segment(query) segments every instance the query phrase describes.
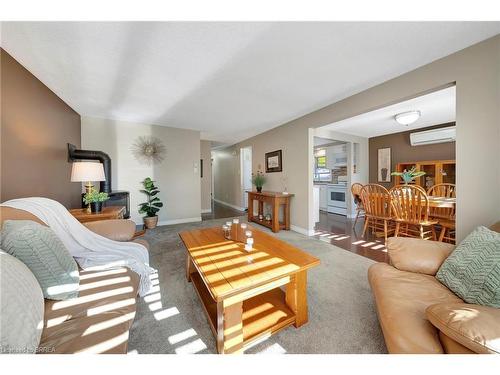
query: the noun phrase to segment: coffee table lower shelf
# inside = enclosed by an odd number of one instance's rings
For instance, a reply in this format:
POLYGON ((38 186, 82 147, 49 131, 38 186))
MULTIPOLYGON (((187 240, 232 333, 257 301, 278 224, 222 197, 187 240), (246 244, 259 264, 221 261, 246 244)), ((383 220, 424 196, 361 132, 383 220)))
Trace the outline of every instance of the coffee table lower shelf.
MULTIPOLYGON (((295 315, 287 306, 285 300, 285 294, 280 288, 276 288, 243 301, 242 323, 243 329, 243 348, 247 347, 251 344, 265 336, 268 336, 278 331, 291 325, 295 322, 295 315)), ((191 281, 202 303, 213 333, 217 339, 217 304, 212 298, 199 273, 195 272, 191 274, 191 281)))

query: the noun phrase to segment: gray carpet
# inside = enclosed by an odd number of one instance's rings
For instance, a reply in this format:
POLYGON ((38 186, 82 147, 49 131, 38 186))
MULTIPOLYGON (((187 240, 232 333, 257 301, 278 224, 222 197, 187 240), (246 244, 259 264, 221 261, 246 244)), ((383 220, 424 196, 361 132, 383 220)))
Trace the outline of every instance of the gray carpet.
MULTIPOLYGON (((298 329, 290 327, 246 350, 247 353, 386 353, 386 349, 374 306, 372 295, 367 280, 367 269, 374 262, 324 242, 290 231, 280 231, 276 236, 320 258, 322 264, 308 272, 308 288, 309 322, 298 329)), ((160 227, 148 232, 145 237, 151 245, 150 256, 152 266, 158 270, 157 291, 144 298, 139 298, 136 318, 130 331, 129 352, 136 353, 216 353, 216 344, 196 293, 191 284, 186 281, 185 272, 185 249, 178 235, 179 231, 193 228, 220 225, 229 219, 221 219, 194 223, 160 227)))

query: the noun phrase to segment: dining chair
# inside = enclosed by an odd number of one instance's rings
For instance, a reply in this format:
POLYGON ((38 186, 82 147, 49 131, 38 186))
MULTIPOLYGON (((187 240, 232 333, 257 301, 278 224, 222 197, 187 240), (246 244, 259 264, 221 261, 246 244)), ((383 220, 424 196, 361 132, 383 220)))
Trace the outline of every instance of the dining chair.
POLYGON ((366 184, 361 190, 360 195, 365 214, 365 220, 362 237, 364 237, 368 226, 377 237, 382 230, 386 242, 387 240, 388 234, 394 231, 391 212, 391 206, 390 202, 391 198, 387 189, 381 185, 375 184, 366 184))
POLYGON ((434 225, 437 224, 437 220, 429 219, 429 200, 425 190, 419 186, 415 185, 396 185, 388 191, 391 197, 391 204, 396 224, 395 233, 395 237, 402 235, 410 237, 418 237, 424 239, 431 239, 436 240, 436 235, 434 225))
POLYGON ((355 227, 358 219, 360 215, 360 213, 364 211, 363 204, 360 196, 363 185, 359 183, 355 183, 351 185, 351 192, 356 206, 356 210, 357 212, 353 226, 354 229, 355 227))
MULTIPOLYGON (((439 236, 439 241, 446 241, 455 244, 455 207, 451 208, 445 207, 430 207, 429 215, 431 219, 436 219, 441 228, 439 236)), ((435 196, 447 198, 456 198, 456 185, 449 183, 440 183, 442 184, 437 184, 428 189, 427 194, 430 196, 435 196)))

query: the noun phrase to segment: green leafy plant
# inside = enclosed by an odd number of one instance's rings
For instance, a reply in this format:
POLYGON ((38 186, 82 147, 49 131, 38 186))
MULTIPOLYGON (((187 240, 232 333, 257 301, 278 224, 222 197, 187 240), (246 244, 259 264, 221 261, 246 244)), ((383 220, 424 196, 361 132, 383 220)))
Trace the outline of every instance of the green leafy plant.
POLYGON ((413 166, 410 170, 406 170, 406 169, 402 172, 392 172, 391 175, 396 176, 400 176, 403 180, 405 184, 407 184, 413 181, 417 178, 422 176, 426 174, 425 172, 421 171, 417 171, 415 166, 413 166))
POLYGON ((148 201, 144 203, 139 204, 139 213, 144 213, 148 217, 154 217, 163 205, 159 198, 156 195, 161 191, 154 185, 154 181, 148 177, 142 181, 144 188, 140 191, 147 195, 148 201))
POLYGON ((266 182, 267 180, 267 178, 262 172, 258 171, 256 174, 252 174, 252 184, 256 186, 257 188, 261 188, 266 182))
POLYGON ((86 205, 87 204, 98 202, 103 202, 109 199, 109 197, 107 193, 98 191, 94 188, 93 188, 88 192, 84 194, 83 201, 86 205))

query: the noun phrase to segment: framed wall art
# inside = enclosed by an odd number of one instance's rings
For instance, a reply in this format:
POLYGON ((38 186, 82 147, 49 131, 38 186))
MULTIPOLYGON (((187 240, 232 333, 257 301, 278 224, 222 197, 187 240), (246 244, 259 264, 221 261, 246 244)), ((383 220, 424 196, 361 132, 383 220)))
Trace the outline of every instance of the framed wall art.
POLYGON ((391 148, 383 148, 378 150, 378 164, 377 166, 378 182, 391 182, 391 148))
POLYGON ((269 152, 265 154, 265 159, 266 173, 278 172, 282 172, 282 150, 276 150, 278 151, 269 152))

